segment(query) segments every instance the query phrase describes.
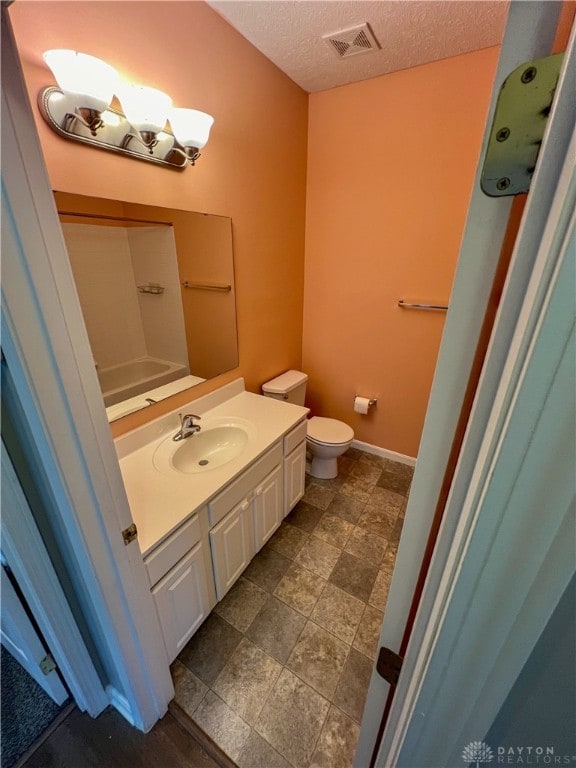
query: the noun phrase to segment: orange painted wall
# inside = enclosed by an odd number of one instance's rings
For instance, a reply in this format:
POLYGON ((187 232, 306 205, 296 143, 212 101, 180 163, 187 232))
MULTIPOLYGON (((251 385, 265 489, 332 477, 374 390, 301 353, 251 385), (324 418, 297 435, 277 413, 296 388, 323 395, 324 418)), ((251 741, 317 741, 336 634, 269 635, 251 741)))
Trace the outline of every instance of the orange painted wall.
POLYGON ((307 206, 303 354, 303 369, 309 374, 308 403, 314 414, 340 419, 351 425, 358 440, 416 457, 444 321, 443 313, 399 309, 397 299, 443 303, 448 301, 484 129, 499 49, 495 47, 315 94, 310 97, 309 116, 307 206), (365 416, 353 412, 354 394, 378 398, 378 407, 365 416))
MULTIPOLYGON (((41 88, 55 82, 40 55, 53 47, 72 48, 96 55, 112 64, 124 78, 162 89, 171 95, 175 105, 196 107, 215 116, 211 138, 195 168, 180 173, 89 148, 61 139, 46 126, 34 105, 34 112, 52 186, 55 190, 229 216, 233 221, 240 363, 239 368, 193 390, 197 397, 242 374, 249 389, 258 391, 261 383, 284 369, 301 366, 307 128, 307 95, 203 2, 130 2, 78 0, 71 2, 19 0, 9 10, 32 104, 41 88)), ((112 425, 116 435, 189 401, 191 395, 183 393, 112 425)))

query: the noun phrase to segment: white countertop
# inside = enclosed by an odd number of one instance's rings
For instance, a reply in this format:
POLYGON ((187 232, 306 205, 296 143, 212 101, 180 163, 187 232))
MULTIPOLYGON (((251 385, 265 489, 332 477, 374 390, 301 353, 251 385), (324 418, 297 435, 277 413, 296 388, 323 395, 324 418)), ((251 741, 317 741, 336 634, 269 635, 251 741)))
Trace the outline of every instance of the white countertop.
POLYGON ((238 380, 214 393, 196 400, 172 413, 117 439, 115 443, 120 462, 120 466, 133 518, 138 528, 138 540, 144 557, 187 518, 262 455, 308 414, 307 408, 243 391, 243 380, 238 380), (153 455, 160 443, 179 429, 178 412, 193 412, 205 419, 227 419, 251 422, 255 432, 241 454, 222 466, 198 474, 168 473, 158 471, 153 464, 153 455))

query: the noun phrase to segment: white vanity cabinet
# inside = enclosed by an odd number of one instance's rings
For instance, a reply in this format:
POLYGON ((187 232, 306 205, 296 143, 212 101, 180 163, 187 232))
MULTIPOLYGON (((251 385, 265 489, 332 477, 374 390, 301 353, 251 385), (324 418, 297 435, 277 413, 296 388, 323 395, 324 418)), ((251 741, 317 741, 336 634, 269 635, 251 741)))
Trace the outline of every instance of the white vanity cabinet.
POLYGON ((306 421, 301 422, 284 437, 284 517, 288 514, 303 496, 305 491, 306 444, 306 421))
POLYGON ((240 379, 192 402, 186 409, 202 414, 202 429, 205 433, 222 426, 234 426, 246 432, 247 442, 240 453, 205 470, 187 472, 172 463, 173 455, 183 447, 171 439, 180 425, 176 411, 117 439, 116 446, 128 498, 138 532, 138 538, 163 635, 167 658, 171 664, 215 606, 225 596, 256 554, 277 530, 285 516, 304 493, 307 408, 246 392, 240 379))
POLYGON ((211 526, 210 542, 217 598, 221 600, 247 566, 252 558, 279 526, 283 517, 283 459, 282 444, 278 442, 236 480, 210 501, 208 505, 208 513, 211 526))
POLYGON ((169 663, 174 660, 208 615, 215 603, 214 590, 209 580, 211 573, 211 565, 207 537, 202 535, 201 515, 206 513, 205 509, 192 517, 145 559, 145 563, 152 588, 152 593, 160 621, 169 663))

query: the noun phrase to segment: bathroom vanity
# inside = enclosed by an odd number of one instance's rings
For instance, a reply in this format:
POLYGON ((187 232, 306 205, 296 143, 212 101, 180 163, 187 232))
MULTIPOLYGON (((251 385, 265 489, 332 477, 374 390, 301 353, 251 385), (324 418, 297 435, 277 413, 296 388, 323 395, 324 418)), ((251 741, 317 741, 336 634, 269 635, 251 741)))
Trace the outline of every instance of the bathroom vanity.
POLYGON ((138 532, 138 539, 163 633, 169 663, 173 661, 219 600, 223 598, 255 555, 278 528, 283 519, 304 494, 306 446, 306 408, 245 392, 243 379, 239 379, 177 410, 183 413, 193 412, 201 417, 199 432, 179 441, 172 440, 180 425, 178 412, 171 413, 117 439, 115 443, 129 503, 138 532))

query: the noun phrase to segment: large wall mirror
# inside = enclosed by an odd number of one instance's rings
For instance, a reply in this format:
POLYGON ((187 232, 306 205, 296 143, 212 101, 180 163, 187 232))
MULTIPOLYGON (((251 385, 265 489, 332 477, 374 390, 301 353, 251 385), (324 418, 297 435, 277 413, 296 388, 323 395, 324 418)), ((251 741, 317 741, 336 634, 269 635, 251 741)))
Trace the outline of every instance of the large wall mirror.
POLYGON ((111 421, 234 368, 238 366, 238 351, 231 218, 64 193, 55 191, 56 202, 91 346, 92 353, 108 416, 111 421))

